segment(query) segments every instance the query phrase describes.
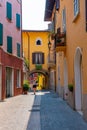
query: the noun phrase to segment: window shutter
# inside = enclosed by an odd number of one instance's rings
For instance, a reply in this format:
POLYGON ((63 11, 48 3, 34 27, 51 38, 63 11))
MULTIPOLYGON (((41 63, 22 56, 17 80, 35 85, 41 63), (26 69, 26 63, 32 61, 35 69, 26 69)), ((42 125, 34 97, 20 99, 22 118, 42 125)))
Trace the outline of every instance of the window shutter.
POLYGON ((20 45, 21 44, 17 43, 17 56, 20 57, 20 45))
POLYGON ((7 37, 7 52, 12 53, 12 37, 8 36, 7 37))
POLYGON ((62 11, 62 26, 63 32, 66 32, 66 12, 65 7, 62 11))
POLYGON ((80 10, 80 1, 78 0, 74 0, 74 16, 77 16, 79 14, 80 10))
POLYGON ((85 0, 85 11, 86 17, 85 15, 86 19, 86 32, 87 30, 87 0, 85 0))
POLYGON ((11 3, 7 2, 6 5, 7 5, 6 9, 7 7, 7 13, 6 11, 7 17, 10 21, 11 19, 12 21, 12 7, 11 3))
POLYGON ((3 24, 0 23, 0 45, 3 45, 3 24))
POLYGON ((20 28, 20 14, 16 14, 16 26, 19 30, 20 28))
POLYGON ((42 64, 44 64, 44 53, 42 53, 42 64))
POLYGON ((32 64, 35 64, 35 53, 32 53, 32 64))

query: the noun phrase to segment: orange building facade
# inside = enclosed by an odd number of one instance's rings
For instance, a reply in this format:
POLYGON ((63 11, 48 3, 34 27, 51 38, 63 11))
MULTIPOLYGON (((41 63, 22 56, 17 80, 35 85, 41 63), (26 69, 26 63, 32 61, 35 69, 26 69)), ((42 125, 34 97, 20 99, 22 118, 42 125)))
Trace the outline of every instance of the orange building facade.
POLYGON ((32 87, 33 82, 34 80, 38 80, 39 84, 38 88, 40 89, 43 88, 47 88, 48 86, 48 64, 47 66, 48 58, 48 39, 49 31, 45 30, 23 30, 22 34, 23 42, 23 55, 25 59, 29 61, 29 74, 30 86, 32 87))
POLYGON ((51 21, 55 23, 54 26, 55 39, 54 40, 55 44, 56 56, 56 82, 55 84, 56 88, 56 92, 65 100, 67 100, 67 102, 70 106, 81 114, 86 121, 87 119, 87 87, 86 82, 87 76, 86 71, 87 73, 87 66, 86 68, 87 62, 86 58, 87 56, 87 44, 86 46, 87 40, 87 1, 85 0, 84 1, 80 0, 58 0, 56 1, 57 3, 53 0, 53 4, 47 0, 45 4, 49 4, 52 10, 52 14, 50 15, 47 14, 50 13, 45 10, 45 20, 47 21, 51 21), (69 89, 70 83, 73 87, 73 91, 72 91, 69 89))

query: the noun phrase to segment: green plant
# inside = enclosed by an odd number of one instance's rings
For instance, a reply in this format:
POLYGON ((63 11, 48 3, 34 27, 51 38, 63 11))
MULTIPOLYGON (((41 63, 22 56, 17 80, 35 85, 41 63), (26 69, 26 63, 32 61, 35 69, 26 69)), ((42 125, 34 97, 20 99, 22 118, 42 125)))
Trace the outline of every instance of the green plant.
POLYGON ((68 84, 68 87, 69 91, 73 92, 73 84, 68 84))
POLYGON ((24 80, 23 87, 23 91, 28 91, 29 89, 29 81, 28 80, 24 80))
POLYGON ((36 68, 37 70, 41 70, 42 69, 42 65, 40 64, 36 64, 36 68))

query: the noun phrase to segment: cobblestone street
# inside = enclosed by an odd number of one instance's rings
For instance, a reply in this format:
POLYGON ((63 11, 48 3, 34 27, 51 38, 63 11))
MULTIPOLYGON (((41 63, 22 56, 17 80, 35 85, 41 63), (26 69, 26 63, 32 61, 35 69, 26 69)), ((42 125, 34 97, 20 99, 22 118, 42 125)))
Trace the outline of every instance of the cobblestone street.
POLYGON ((0 130, 87 130, 87 124, 83 119, 81 115, 75 111, 72 110, 67 104, 67 103, 60 98, 59 99, 58 95, 52 92, 48 91, 43 91, 45 92, 37 92, 36 95, 33 95, 33 92, 29 92, 28 95, 22 95, 5 99, 5 101, 4 102, 0 102, 0 130))

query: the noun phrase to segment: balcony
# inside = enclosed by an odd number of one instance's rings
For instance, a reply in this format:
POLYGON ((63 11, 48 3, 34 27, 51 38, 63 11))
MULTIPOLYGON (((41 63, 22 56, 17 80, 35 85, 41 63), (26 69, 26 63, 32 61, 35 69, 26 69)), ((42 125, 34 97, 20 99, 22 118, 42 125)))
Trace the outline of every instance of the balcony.
POLYGON ((55 43, 56 51, 65 51, 66 49, 66 33, 62 32, 60 32, 56 34, 55 39, 55 43))

